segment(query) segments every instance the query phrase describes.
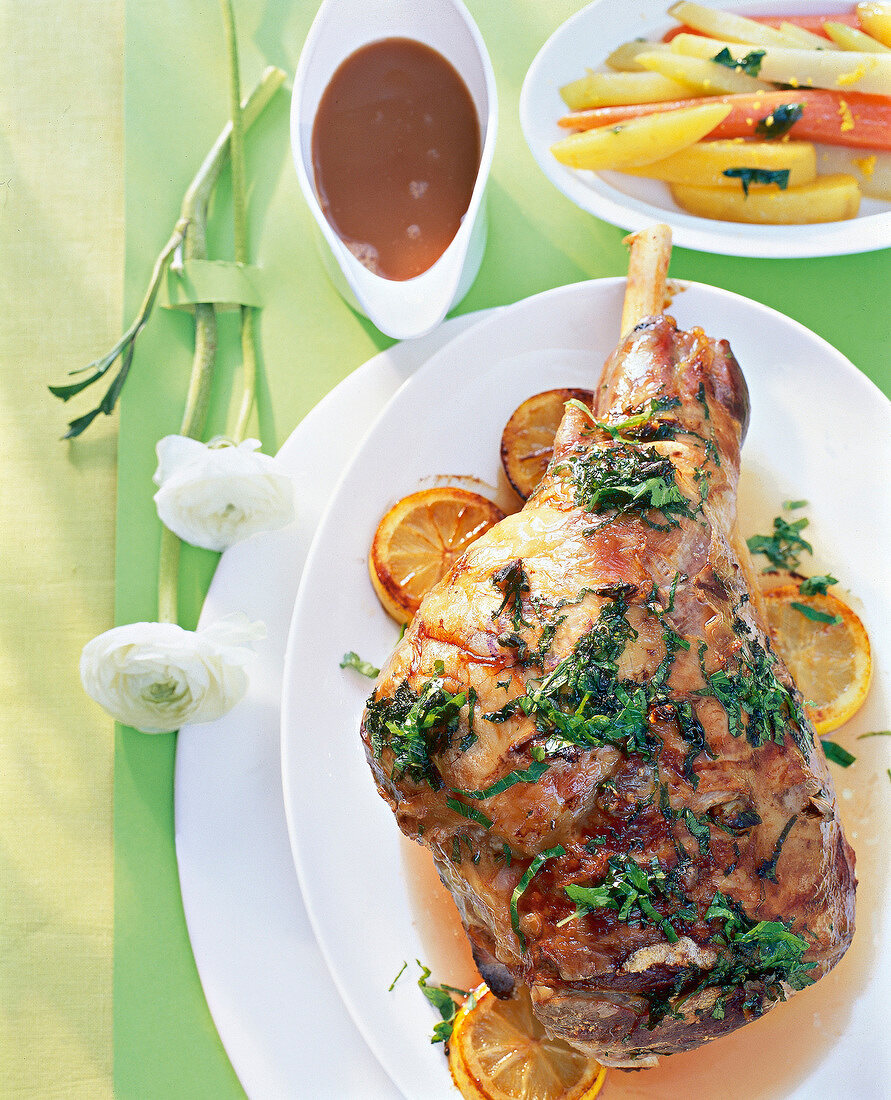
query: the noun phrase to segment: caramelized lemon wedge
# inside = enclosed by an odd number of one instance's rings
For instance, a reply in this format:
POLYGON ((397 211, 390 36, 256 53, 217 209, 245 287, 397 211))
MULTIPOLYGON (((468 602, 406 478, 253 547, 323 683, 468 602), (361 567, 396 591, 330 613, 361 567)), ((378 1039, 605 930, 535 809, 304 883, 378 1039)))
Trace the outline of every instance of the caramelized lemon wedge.
POLYGON ((554 438, 563 415, 565 403, 573 398, 589 406, 593 398, 592 391, 585 389, 562 388, 542 392, 527 399, 513 412, 503 431, 501 443, 501 461, 508 480, 521 498, 527 499, 541 479, 553 453, 554 438))
POLYGON ((449 1048, 449 1063, 454 1081, 465 1100, 593 1100, 601 1090, 606 1076, 606 1069, 563 1041, 550 1039, 533 1013, 528 991, 522 986, 509 1000, 498 1000, 484 983, 472 993, 456 1016, 449 1048))
POLYGON ((802 595, 797 584, 784 584, 763 592, 772 642, 786 664, 805 700, 805 709, 818 734, 825 734, 837 728, 853 716, 865 700, 871 678, 871 654, 868 636, 860 619, 843 601, 831 594, 802 595))
POLYGON ((385 514, 374 535, 368 561, 371 581, 384 608, 397 622, 408 623, 414 615, 423 597, 477 538, 505 517, 500 508, 485 497, 459 488, 446 486, 423 490, 403 498, 385 514))

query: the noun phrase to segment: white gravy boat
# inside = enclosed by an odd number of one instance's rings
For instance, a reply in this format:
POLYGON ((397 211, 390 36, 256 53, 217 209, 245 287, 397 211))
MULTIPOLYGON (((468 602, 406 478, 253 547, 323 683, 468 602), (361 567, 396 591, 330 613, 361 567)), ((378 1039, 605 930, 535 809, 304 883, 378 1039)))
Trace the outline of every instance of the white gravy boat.
POLYGON ((347 303, 366 315, 383 333, 398 339, 421 337, 436 327, 469 289, 480 267, 485 246, 487 229, 484 192, 493 157, 497 127, 497 99, 494 74, 481 34, 461 0, 325 0, 318 12, 307 37, 295 75, 291 112, 291 144, 300 186, 318 225, 322 258, 330 278, 347 303), (391 37, 411 38, 429 46, 445 57, 462 77, 476 106, 480 127, 481 159, 471 199, 459 230, 441 257, 425 273, 403 281, 388 280, 370 271, 348 250, 324 215, 314 184, 311 143, 313 122, 323 93, 335 71, 349 55, 368 43, 391 37))

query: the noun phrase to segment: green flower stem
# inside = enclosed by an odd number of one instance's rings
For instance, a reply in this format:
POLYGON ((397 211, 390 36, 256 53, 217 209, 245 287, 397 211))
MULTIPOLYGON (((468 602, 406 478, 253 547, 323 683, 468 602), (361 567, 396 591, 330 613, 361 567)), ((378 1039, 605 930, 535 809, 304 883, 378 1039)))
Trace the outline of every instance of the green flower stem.
MULTIPOLYGON (((253 124, 285 79, 285 73, 280 69, 270 66, 264 72, 258 85, 245 102, 241 103, 236 72, 235 91, 237 108, 234 119, 227 123, 186 193, 181 210, 181 220, 186 220, 189 225, 182 251, 186 259, 206 259, 207 210, 211 194, 227 156, 231 154, 236 231, 236 261, 245 262, 238 254, 238 224, 244 222, 243 175, 243 132, 253 124), (236 190, 236 177, 241 181, 236 190)), ((213 304, 199 303, 195 305, 196 343, 193 367, 180 434, 199 439, 203 431, 211 387, 216 346, 216 316, 213 304)))
MULTIPOLYGON (((229 66, 229 89, 231 120, 231 138, 230 142, 233 203, 234 255, 236 263, 247 264, 249 257, 245 197, 244 125, 241 103, 238 50, 232 0, 220 0, 229 66)), ((254 313, 251 307, 244 305, 240 306, 243 370, 243 395, 233 434, 236 443, 244 438, 255 398, 257 371, 254 332, 254 313)))
POLYGON ((229 67, 230 131, 230 149, 233 201, 234 247, 236 263, 247 263, 247 238, 244 190, 245 178, 244 151, 244 138, 240 89, 238 50, 233 10, 231 0, 221 0, 221 6, 229 67))
POLYGON ((255 353, 254 320, 254 311, 252 307, 241 305, 241 327, 243 370, 243 393, 238 415, 233 431, 233 438, 236 443, 241 442, 247 434, 248 424, 253 407, 256 387, 257 371, 255 353))
MULTIPOLYGON (((233 192, 236 193, 236 160, 240 160, 243 180, 243 128, 252 125, 286 77, 282 70, 270 67, 264 73, 260 82, 242 106, 235 77, 236 117, 226 125, 195 177, 183 200, 180 223, 185 222, 187 229, 183 243, 183 254, 186 259, 206 259, 207 212, 210 196, 230 149, 233 163, 233 192)), ((213 378, 216 348, 216 313, 213 304, 198 302, 195 306, 195 350, 180 434, 198 439, 203 434, 213 378)), ((178 582, 181 540, 162 524, 159 560, 158 591, 158 621, 178 623, 178 582)), ((245 307, 242 307, 242 333, 244 341, 245 307)), ((243 183, 240 219, 244 221, 243 183)), ((250 332, 253 353, 252 325, 250 332)))
POLYGON ((178 582, 181 541, 175 534, 162 524, 159 558, 158 597, 158 622, 178 623, 179 618, 178 605, 178 582))

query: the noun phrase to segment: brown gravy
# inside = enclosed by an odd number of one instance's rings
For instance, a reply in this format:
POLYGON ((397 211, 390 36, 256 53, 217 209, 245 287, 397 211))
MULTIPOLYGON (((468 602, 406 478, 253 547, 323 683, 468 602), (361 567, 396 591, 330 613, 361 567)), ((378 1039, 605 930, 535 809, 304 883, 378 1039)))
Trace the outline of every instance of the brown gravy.
POLYGON ((469 204, 480 163, 480 129, 475 105, 463 80, 447 60, 430 47, 409 38, 388 38, 369 44, 349 56, 335 72, 320 101, 312 132, 312 156, 316 188, 326 217, 351 252, 372 271, 386 279, 403 280, 417 276, 433 265, 454 238, 469 204))

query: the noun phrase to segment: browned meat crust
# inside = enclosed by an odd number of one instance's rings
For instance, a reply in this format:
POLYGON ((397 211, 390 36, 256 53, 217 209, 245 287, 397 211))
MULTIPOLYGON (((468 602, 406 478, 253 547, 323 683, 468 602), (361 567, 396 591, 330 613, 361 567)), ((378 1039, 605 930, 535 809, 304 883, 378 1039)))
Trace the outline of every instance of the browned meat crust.
POLYGON ((852 940, 854 914, 854 855, 840 828, 831 778, 788 673, 769 645, 748 553, 736 533, 735 503, 740 449, 749 415, 747 386, 726 342, 713 343, 700 331, 678 332, 670 317, 645 320, 625 338, 606 364, 592 414, 568 407, 547 475, 521 512, 487 532, 429 595, 381 675, 364 717, 362 734, 375 780, 405 833, 429 847, 458 907, 481 971, 501 996, 523 980, 544 1025, 609 1064, 639 1066, 733 1030, 836 965, 852 940))

